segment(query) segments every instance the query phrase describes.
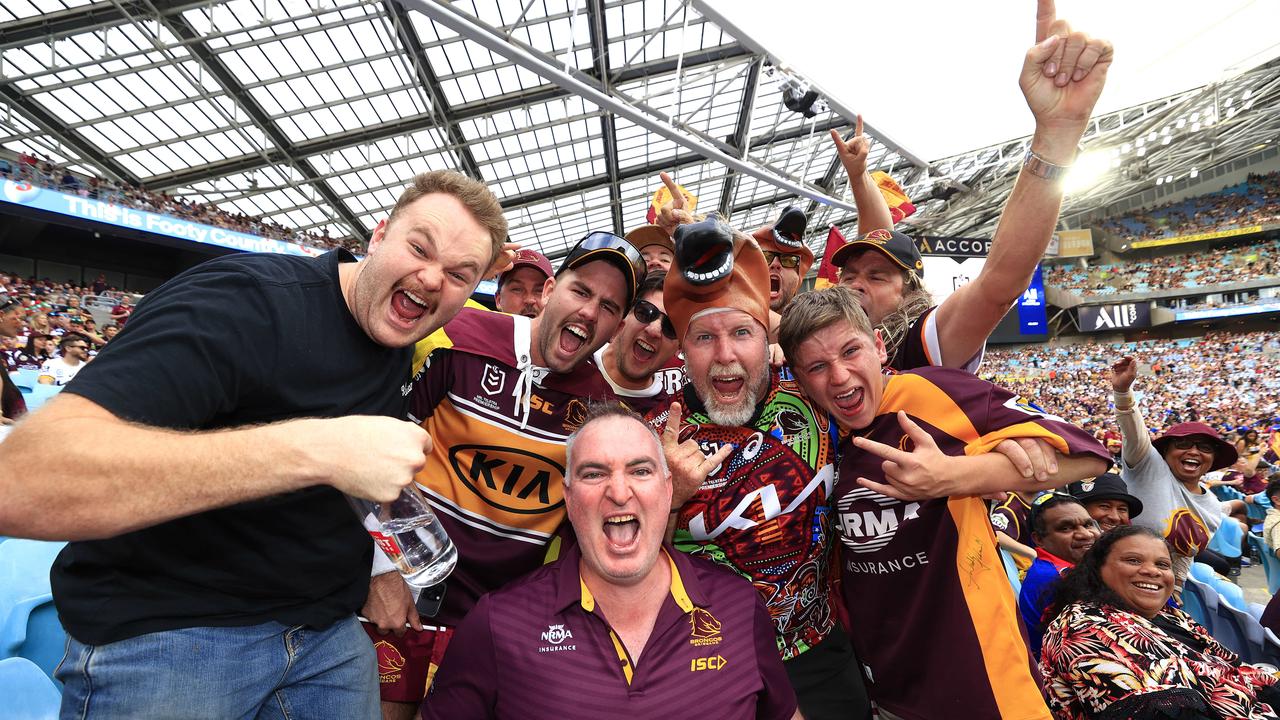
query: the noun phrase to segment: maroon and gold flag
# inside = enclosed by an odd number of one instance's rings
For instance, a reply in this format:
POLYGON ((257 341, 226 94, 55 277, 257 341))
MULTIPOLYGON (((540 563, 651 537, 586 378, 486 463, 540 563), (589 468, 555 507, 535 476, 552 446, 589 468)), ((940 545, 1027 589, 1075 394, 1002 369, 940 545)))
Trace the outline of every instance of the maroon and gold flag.
POLYGON ((839 268, 835 267, 832 261, 833 255, 847 242, 839 229, 833 225, 830 229, 814 286, 816 290, 824 289, 838 284, 839 278, 839 268))
POLYGON ((871 175, 882 195, 885 199, 890 210, 892 220, 895 224, 914 213, 916 209, 898 183, 887 173, 880 171, 874 171, 871 175))

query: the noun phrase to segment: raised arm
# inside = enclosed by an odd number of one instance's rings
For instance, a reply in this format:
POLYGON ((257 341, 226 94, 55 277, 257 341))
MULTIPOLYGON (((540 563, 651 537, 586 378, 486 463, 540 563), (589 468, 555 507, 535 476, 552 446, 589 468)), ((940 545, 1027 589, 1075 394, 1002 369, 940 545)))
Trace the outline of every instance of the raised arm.
POLYGON ((413 423, 382 417, 363 416, 332 419, 303 419, 223 431, 179 432, 125 422, 88 399, 66 391, 16 426, 0 447, 0 496, 0 534, 43 539, 74 540, 108 537, 210 509, 317 485, 329 485, 352 495, 385 501, 395 498, 425 461, 431 438, 413 423))
POLYGON ((858 213, 858 234, 863 235, 877 229, 891 230, 893 226, 892 216, 886 200, 879 190, 867 169, 870 142, 863 133, 863 120, 860 114, 856 116, 855 133, 847 143, 834 128, 830 131, 839 158, 849 179, 850 187, 858 213))
POLYGON ((1140 411, 1136 406, 1135 399, 1130 390, 1136 378, 1137 363, 1133 357, 1124 357, 1112 366, 1112 377, 1113 401, 1116 407, 1117 421, 1121 431, 1122 441, 1122 458, 1129 467, 1135 466, 1145 458, 1152 448, 1150 436, 1140 411))
POLYGON ((960 367, 980 351, 989 335, 1027 287, 1057 224, 1063 193, 1061 180, 1044 177, 1043 163, 1064 167, 1074 163, 1077 147, 1103 87, 1112 58, 1111 43, 1072 31, 1065 20, 1057 19, 1053 0, 1039 0, 1036 21, 1036 43, 1026 54, 1018 83, 1036 122, 1030 148, 1032 157, 1020 172, 999 221, 987 260, 977 278, 950 295, 936 312, 944 366, 960 367))

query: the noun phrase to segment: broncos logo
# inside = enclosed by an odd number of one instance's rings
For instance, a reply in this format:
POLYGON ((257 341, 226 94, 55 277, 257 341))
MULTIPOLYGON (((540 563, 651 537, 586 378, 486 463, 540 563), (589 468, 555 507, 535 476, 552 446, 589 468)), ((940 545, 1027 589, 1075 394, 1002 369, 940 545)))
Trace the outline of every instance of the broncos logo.
POLYGON ((379 641, 373 644, 377 653, 378 665, 378 671, 380 675, 386 675, 398 672, 403 669, 406 662, 405 658, 395 646, 386 641, 379 641))
POLYGON ((708 611, 695 606, 690 614, 690 642, 696 645, 715 644, 719 642, 722 627, 722 623, 708 611))
POLYGON ((1165 538, 1174 551, 1185 556, 1195 556, 1201 548, 1206 547, 1210 536, 1202 520, 1188 508, 1179 508, 1170 515, 1164 531, 1165 538))

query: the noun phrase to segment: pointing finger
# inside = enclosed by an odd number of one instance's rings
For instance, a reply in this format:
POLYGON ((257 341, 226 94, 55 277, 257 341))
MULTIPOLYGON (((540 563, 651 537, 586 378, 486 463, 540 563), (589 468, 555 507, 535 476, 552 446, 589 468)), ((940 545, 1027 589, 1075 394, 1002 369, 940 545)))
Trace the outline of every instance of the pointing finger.
POLYGON ((882 495, 904 501, 908 501, 913 499, 907 495, 888 483, 883 483, 870 480, 864 477, 858 477, 856 480, 858 484, 865 488, 882 495))
POLYGON ((899 464, 903 464, 910 456, 910 454, 899 449, 886 444, 860 437, 855 437, 853 441, 854 445, 860 449, 870 452, 884 459, 892 461, 899 464))
POLYGON ((830 134, 836 146, 837 153, 842 156, 848 154, 847 146, 839 132, 835 129, 831 129, 830 134))
POLYGON ((917 447, 936 447, 936 444, 931 435, 911 419, 906 412, 899 410, 898 415, 899 423, 908 436, 914 441, 917 447))
POLYGON ((855 136, 863 136, 863 118, 861 114, 857 114, 856 117, 855 132, 855 136))
POLYGON ((665 172, 660 172, 660 178, 672 196, 672 205, 673 209, 683 209, 685 206, 683 194, 678 186, 669 174, 665 172))
POLYGON ((681 423, 682 407, 678 401, 673 401, 669 407, 667 420, 662 434, 664 445, 672 444, 673 445, 677 443, 679 435, 679 428, 681 423))
POLYGON ((723 464, 731 455, 736 447, 728 442, 718 448, 715 453, 708 457, 706 465, 708 473, 723 464))
POLYGON ((1054 0, 1038 0, 1037 4, 1036 23, 1036 34, 1035 41, 1038 43, 1044 40, 1049 34, 1051 26, 1056 19, 1056 8, 1054 0))

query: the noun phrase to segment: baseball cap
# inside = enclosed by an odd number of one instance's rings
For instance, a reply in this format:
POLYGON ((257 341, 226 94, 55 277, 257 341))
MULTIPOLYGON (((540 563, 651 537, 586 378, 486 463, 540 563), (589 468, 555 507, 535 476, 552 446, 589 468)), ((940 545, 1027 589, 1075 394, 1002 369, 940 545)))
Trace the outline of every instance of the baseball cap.
POLYGON ((497 281, 499 289, 508 275, 518 269, 524 267, 532 267, 540 271, 548 278, 553 275, 553 269, 551 263, 543 254, 531 249, 522 249, 517 252, 513 265, 498 276, 497 281))
POLYGON ((5 312, 14 306, 21 305, 21 300, 17 297, 11 296, 6 293, 0 293, 0 313, 5 312))
POLYGON ((832 257, 832 263, 838 268, 843 266, 855 252, 868 248, 877 250, 904 269, 923 276, 923 261, 914 241, 911 237, 896 231, 881 229, 877 229, 846 243, 837 250, 832 257))
POLYGON ((566 271, 597 260, 603 260, 613 263, 623 274, 626 281, 627 298, 626 303, 629 308, 634 300, 638 286, 646 274, 646 265, 637 248, 625 239, 608 232, 598 231, 588 234, 575 245, 565 257, 556 273, 557 276, 566 271))
POLYGON ((1135 496, 1128 492, 1127 485, 1119 475, 1112 473, 1105 473, 1090 480, 1086 480, 1070 483, 1066 488, 1068 493, 1075 497, 1083 504, 1100 500, 1112 499, 1124 501, 1128 505, 1130 518, 1135 517, 1142 513, 1143 506, 1141 501, 1135 496))
POLYGON ((769 271, 762 252, 755 241, 741 234, 735 235, 727 225, 713 218, 680 226, 675 233, 675 251, 671 271, 667 273, 663 293, 666 312, 676 329, 678 337, 683 338, 693 317, 703 311, 713 309, 733 309, 745 312, 768 329, 769 323, 769 271))

